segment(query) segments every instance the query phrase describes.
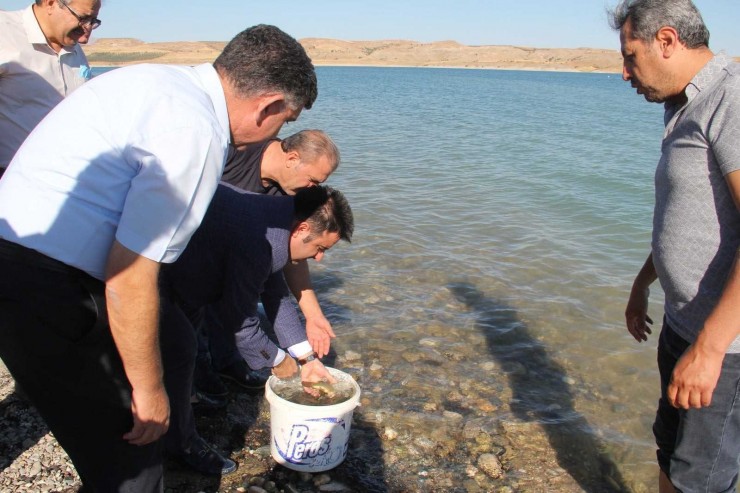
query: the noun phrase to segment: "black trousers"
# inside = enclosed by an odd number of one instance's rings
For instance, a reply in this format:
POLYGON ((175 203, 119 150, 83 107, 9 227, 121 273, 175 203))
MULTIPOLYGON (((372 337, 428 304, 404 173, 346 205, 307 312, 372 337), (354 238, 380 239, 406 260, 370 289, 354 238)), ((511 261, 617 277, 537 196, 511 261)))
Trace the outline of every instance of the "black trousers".
MULTIPOLYGON (((162 491, 162 440, 143 446, 131 445, 121 437, 132 429, 131 390, 107 322, 103 283, 82 272, 31 250, 0 239, 0 357, 26 393, 74 464, 82 480, 84 492, 146 493, 162 491)), ((195 338, 183 331, 184 338, 162 334, 161 341, 167 386, 172 406, 185 397, 189 401, 195 349, 195 338)), ((175 419, 193 419, 191 415, 170 418, 175 419)), ((191 424, 179 424, 187 430, 191 424)))

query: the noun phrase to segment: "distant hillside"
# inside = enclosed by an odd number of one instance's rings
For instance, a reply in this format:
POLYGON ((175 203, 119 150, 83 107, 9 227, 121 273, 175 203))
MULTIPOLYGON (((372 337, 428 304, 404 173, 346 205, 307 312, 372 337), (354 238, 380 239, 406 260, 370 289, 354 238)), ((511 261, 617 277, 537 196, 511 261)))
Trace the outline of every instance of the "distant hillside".
POLYGON ((225 42, 176 42, 146 43, 136 39, 126 38, 105 38, 83 47, 88 59, 93 66, 110 65, 124 65, 133 63, 150 62, 173 64, 196 64, 215 60, 225 45, 225 42))
MULTIPOLYGON (((308 38, 299 40, 316 65, 408 66, 431 67, 457 67, 546 70, 620 72, 621 58, 619 52, 612 50, 588 49, 545 49, 509 46, 466 46, 453 41, 426 43, 401 40, 367 41, 349 41, 315 38, 308 38)), ((225 46, 225 42, 180 42, 146 43, 135 39, 123 38, 102 38, 84 48, 92 66, 119 65, 146 62, 173 64, 194 64, 213 61, 225 46)))
MULTIPOLYGON (((619 51, 587 48, 569 49, 555 49, 509 46, 466 46, 453 41, 426 43, 402 40, 364 41, 347 41, 318 38, 305 38, 300 41, 313 61, 315 65, 354 66, 398 66, 486 68, 620 73, 622 60, 619 51)), ((213 61, 225 46, 226 42, 172 42, 146 43, 139 40, 127 38, 103 38, 85 47, 88 58, 93 66, 114 66, 145 62, 189 65, 213 61)))

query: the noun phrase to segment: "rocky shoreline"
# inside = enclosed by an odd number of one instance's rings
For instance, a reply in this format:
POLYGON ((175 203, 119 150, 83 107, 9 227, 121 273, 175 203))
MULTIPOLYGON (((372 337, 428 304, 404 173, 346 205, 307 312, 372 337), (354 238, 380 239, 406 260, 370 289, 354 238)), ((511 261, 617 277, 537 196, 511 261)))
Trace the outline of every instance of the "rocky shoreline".
MULTIPOLYGON (((581 445, 581 438, 570 429, 567 437, 572 449, 572 456, 564 458, 554 438, 559 432, 536 423, 501 417, 499 406, 504 405, 481 397, 482 390, 468 383, 447 393, 445 409, 431 399, 420 409, 383 409, 379 391, 384 376, 391 377, 380 362, 368 364, 358 354, 348 351, 336 359, 336 366, 353 375, 363 389, 361 406, 355 409, 346 460, 332 471, 314 474, 293 472, 280 466, 270 456, 269 406, 263 396, 240 393, 233 387, 227 409, 197 413, 199 431, 214 446, 239 463, 236 473, 221 478, 200 476, 171 461, 166 464, 165 489, 170 493, 225 492, 273 493, 356 492, 413 492, 478 493, 541 492, 558 493, 588 491, 620 492, 649 490, 639 485, 626 485, 608 462, 601 460, 599 451, 581 445)), ((0 493, 21 492, 74 492, 80 483, 69 460, 32 407, 13 392, 13 382, 6 369, 0 364, 0 493)), ((412 378, 406 384, 410 392, 420 391, 425 384, 412 378)), ((404 357, 413 359, 421 355, 410 350, 404 357)))

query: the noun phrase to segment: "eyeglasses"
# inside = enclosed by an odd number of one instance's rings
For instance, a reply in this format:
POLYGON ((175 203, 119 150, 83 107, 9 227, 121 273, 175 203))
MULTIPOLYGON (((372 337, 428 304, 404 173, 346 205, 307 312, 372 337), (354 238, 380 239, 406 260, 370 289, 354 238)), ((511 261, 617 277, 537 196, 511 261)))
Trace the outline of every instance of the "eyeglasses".
POLYGON ((60 4, 64 6, 78 21, 81 27, 88 26, 92 31, 98 27, 102 24, 101 20, 95 17, 90 15, 86 16, 82 16, 78 15, 75 11, 71 9, 65 0, 58 0, 60 4))

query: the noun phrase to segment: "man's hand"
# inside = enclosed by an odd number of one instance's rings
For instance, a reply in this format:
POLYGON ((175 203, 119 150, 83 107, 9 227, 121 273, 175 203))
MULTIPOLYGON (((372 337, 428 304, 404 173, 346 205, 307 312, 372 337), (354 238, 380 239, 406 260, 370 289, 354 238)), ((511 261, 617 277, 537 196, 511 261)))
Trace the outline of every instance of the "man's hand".
POLYGON ((327 381, 331 384, 335 384, 336 380, 328 371, 324 365, 317 359, 313 360, 301 366, 301 379, 303 386, 305 392, 315 397, 319 397, 320 393, 318 390, 311 388, 311 384, 323 381, 327 381))
POLYGON ((272 368, 272 374, 281 379, 287 379, 292 377, 298 373, 299 368, 296 362, 290 355, 286 354, 282 362, 272 368))
POLYGON ((687 349, 675 366, 667 392, 667 396, 671 405, 677 408, 685 409, 706 407, 711 404, 712 395, 720 376, 724 353, 718 352, 709 352, 694 344, 687 349))
POLYGON ((310 318, 306 317, 306 331, 308 340, 314 350, 320 358, 326 356, 329 352, 331 343, 331 339, 336 337, 330 323, 320 311, 310 318))
POLYGON ((657 278, 657 273, 654 266, 651 253, 647 258, 642 268, 634 280, 625 312, 625 318, 627 329, 634 338, 639 342, 647 341, 647 335, 653 333, 648 325, 654 323, 647 313, 648 307, 649 287, 657 278))
POLYGON ((632 289, 625 311, 625 317, 627 329, 634 338, 639 342, 647 341, 647 335, 652 333, 651 329, 648 324, 653 324, 652 320, 647 314, 649 290, 646 289, 641 291, 632 289))
POLYGON ((157 287, 159 264, 128 249, 115 240, 109 253, 106 269, 106 297, 110 329, 123 364, 124 370, 132 388, 132 400, 133 428, 122 437, 135 445, 144 445, 157 440, 167 431, 169 424, 169 403, 163 382, 163 371, 159 347, 159 295, 157 287))
POLYGON ((321 357, 325 356, 329 352, 331 340, 335 335, 330 323, 324 315, 312 286, 307 262, 303 260, 295 264, 288 264, 283 270, 286 282, 297 301, 306 321, 306 331, 308 340, 315 352, 321 357))
POLYGON ((169 425, 169 402, 164 387, 152 392, 139 392, 134 389, 132 393, 132 410, 134 422, 133 429, 122 437, 134 445, 145 445, 154 442, 167 432, 169 425))

